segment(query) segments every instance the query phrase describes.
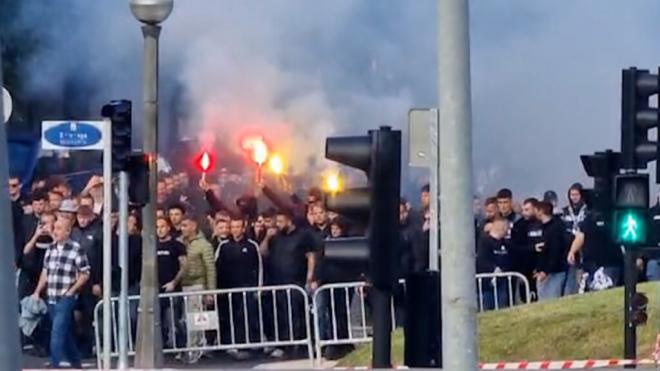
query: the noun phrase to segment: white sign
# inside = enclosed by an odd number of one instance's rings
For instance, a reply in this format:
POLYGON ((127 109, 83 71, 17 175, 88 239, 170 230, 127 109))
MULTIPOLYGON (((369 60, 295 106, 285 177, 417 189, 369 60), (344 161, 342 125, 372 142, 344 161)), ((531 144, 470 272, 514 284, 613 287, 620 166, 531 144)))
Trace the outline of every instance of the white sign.
POLYGON ((103 150, 103 133, 104 121, 42 121, 42 150, 103 150))
POLYGON ((9 120, 11 116, 13 108, 13 104, 11 95, 7 89, 3 87, 2 89, 3 111, 3 123, 7 123, 9 120))

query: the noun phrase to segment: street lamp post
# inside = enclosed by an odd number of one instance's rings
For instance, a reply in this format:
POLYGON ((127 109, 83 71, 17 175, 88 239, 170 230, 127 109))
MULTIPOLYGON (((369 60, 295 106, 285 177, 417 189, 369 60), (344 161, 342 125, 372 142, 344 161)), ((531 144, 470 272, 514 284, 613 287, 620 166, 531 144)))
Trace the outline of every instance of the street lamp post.
POLYGON ((143 90, 144 112, 143 150, 149 161, 149 203, 143 208, 143 260, 141 286, 140 314, 138 320, 135 367, 142 368, 160 368, 163 362, 162 351, 162 339, 160 327, 160 314, 158 296, 159 292, 157 276, 157 260, 156 249, 157 240, 155 228, 156 212, 157 167, 158 109, 158 39, 161 29, 160 24, 171 14, 173 7, 173 0, 130 0, 130 7, 133 14, 139 21, 143 23, 142 30, 144 38, 144 53, 143 90))
MULTIPOLYGON (((0 332, 2 336, 0 343, 0 370, 21 370, 21 351, 19 337, 16 327, 16 319, 18 315, 17 293, 16 288, 13 255, 5 253, 0 259, 0 289, 4 293, 3 304, 0 311, 0 332)), ((7 188, 9 173, 7 136, 5 123, 0 123, 0 232, 6 247, 14 247, 14 238, 12 224, 13 220, 9 195, 7 188)), ((0 86, 2 86, 2 65, 0 56, 0 86)), ((0 98, 0 113, 3 113, 3 102, 0 98)))

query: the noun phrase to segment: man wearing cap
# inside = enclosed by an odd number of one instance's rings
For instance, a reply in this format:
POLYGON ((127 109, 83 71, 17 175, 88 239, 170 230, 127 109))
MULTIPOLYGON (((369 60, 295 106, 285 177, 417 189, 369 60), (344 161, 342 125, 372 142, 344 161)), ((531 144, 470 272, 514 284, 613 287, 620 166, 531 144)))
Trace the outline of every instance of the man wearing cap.
POLYGON ((64 199, 61 203, 59 208, 56 213, 58 220, 63 219, 69 222, 72 228, 75 224, 76 220, 76 215, 78 208, 76 201, 72 199, 64 199))

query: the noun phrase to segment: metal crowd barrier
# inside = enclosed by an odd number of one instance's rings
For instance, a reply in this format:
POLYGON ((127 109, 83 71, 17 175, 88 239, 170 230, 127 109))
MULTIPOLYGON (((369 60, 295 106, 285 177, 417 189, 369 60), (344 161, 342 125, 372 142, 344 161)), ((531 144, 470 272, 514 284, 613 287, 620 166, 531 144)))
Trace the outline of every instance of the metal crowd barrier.
MULTIPOLYGON (((371 342, 372 338, 371 325, 367 316, 370 312, 366 300, 370 286, 367 282, 350 282, 346 283, 328 284, 320 286, 313 294, 312 307, 314 316, 316 358, 319 363, 322 359, 322 349, 327 346, 338 345, 351 345, 371 342)), ((395 299, 391 300, 392 329, 396 329, 397 321, 395 299)), ((405 290, 405 280, 399 280, 400 289, 405 290)))
MULTIPOLYGON (((307 346, 309 360, 314 360, 309 308, 309 298, 305 290, 296 285, 282 285, 244 288, 181 292, 160 294, 161 318, 161 326, 166 326, 163 342, 163 353, 189 354, 193 359, 189 362, 195 362, 206 351, 277 348, 292 346, 307 346), (207 307, 204 302, 211 300, 214 304, 207 307)), ((134 338, 139 300, 139 296, 129 296, 128 351, 130 356, 135 354, 134 338)), ((94 313, 94 324, 97 349, 97 361, 100 368, 103 353, 102 334, 102 301, 98 301, 94 313)), ((118 297, 113 297, 111 301, 112 344, 111 357, 118 357, 118 297)))
POLYGON ((501 272, 499 273, 485 273, 476 275, 479 312, 490 310, 497 310, 523 303, 527 304, 531 303, 531 293, 529 281, 525 276, 517 272, 501 272))
MULTIPOLYGON (((316 357, 319 362, 322 358, 322 349, 327 346, 338 345, 352 345, 372 342, 372 337, 368 317, 369 313, 365 292, 368 296, 369 283, 363 282, 351 282, 349 283, 329 284, 320 286, 314 294, 312 299, 314 317, 316 357), (326 312, 329 317, 323 317, 326 312)), ((499 309, 505 307, 505 303, 499 303, 498 286, 502 281, 507 287, 509 307, 517 303, 531 303, 530 284, 525 276, 516 272, 503 272, 500 273, 476 274, 478 293, 479 311, 484 311, 484 294, 488 291, 486 286, 494 282, 493 291, 494 309, 499 309)), ((395 329, 397 315, 395 303, 395 297, 392 301, 392 325, 395 329)), ((400 280, 401 289, 405 290, 405 282, 400 280)))

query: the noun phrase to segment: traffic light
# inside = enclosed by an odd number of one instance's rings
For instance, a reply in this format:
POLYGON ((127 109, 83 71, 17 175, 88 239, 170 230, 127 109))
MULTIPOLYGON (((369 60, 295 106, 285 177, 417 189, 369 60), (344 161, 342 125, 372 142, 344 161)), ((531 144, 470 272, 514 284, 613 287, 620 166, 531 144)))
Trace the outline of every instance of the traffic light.
POLYGON ((592 155, 582 155, 580 158, 587 175, 594 178, 594 186, 593 191, 588 192, 590 195, 588 202, 590 202, 589 207, 593 210, 600 212, 605 217, 611 216, 614 184, 614 177, 619 173, 621 153, 611 151, 610 149, 603 152, 596 152, 592 155))
MULTIPOLYGON (((639 70, 633 67, 622 71, 621 139, 622 161, 623 168, 627 170, 642 169, 647 168, 647 163, 656 160, 658 155, 658 145, 659 141, 653 142, 649 140, 649 130, 659 127, 658 108, 650 106, 649 101, 650 97, 660 92, 659 74, 652 74, 647 70, 639 70)), ((657 167, 657 174, 660 175, 660 167, 657 167)), ((656 182, 660 181, 660 176, 656 176, 656 182)))
POLYGON ((365 172, 368 179, 368 188, 352 189, 328 195, 326 202, 328 209, 363 222, 367 225, 367 234, 370 278, 373 285, 380 289, 391 289, 396 281, 396 273, 399 259, 397 254, 399 239, 399 214, 401 163, 401 132, 387 127, 382 127, 377 130, 370 130, 367 136, 341 137, 326 138, 326 158, 365 172))
POLYGON ((635 326, 639 326, 647 324, 648 316, 647 310, 648 302, 648 297, 643 293, 635 293, 632 298, 631 303, 631 310, 632 314, 631 318, 632 322, 635 326))
POLYGON ((111 119, 112 162, 112 168, 113 172, 127 171, 132 153, 131 134, 131 128, 132 124, 131 117, 132 116, 131 101, 127 100, 115 100, 103 106, 101 112, 102 116, 111 119))
POLYGON ((622 174, 615 177, 615 204, 616 208, 614 216, 614 230, 616 242, 628 246, 644 245, 647 242, 648 230, 649 185, 647 174, 622 174))
POLYGON ((130 156, 129 163, 127 168, 129 180, 129 186, 128 190, 129 198, 129 203, 135 206, 141 207, 145 205, 149 202, 149 160, 147 155, 140 153, 135 153, 130 156))

